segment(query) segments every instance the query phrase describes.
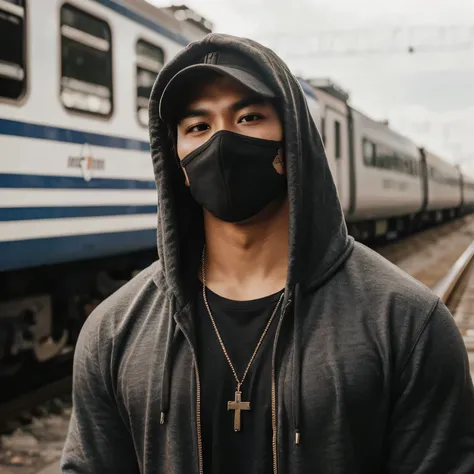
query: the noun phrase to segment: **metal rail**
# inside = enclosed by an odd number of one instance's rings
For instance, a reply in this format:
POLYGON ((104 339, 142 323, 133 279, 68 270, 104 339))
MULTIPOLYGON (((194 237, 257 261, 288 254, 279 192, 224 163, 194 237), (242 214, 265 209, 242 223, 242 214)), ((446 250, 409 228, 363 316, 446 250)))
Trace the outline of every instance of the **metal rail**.
POLYGON ((451 268, 447 274, 432 288, 433 292, 438 295, 441 300, 446 304, 450 298, 455 288, 474 256, 474 241, 463 253, 451 268))

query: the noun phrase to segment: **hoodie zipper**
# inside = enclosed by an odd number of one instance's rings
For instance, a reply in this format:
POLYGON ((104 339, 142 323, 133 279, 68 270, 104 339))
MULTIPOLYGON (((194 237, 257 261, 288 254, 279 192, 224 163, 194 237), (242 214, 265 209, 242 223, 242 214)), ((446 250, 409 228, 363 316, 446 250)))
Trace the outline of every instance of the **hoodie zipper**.
MULTIPOLYGON (((276 403, 276 382, 275 357, 273 357, 272 364, 272 403, 271 401, 272 409, 272 432, 273 434, 272 439, 273 461, 273 474, 278 474, 277 443, 277 426, 276 403)), ((278 340, 282 323, 285 316, 288 308, 292 300, 288 300, 287 304, 286 304, 279 321, 274 341, 275 349, 278 342, 278 340)))
POLYGON ((196 420, 197 428, 198 450, 198 455, 199 473, 203 474, 203 466, 202 445, 201 422, 201 411, 200 409, 201 401, 200 378, 197 363, 195 364, 196 384, 197 393, 196 396, 196 420))
POLYGON ((191 341, 188 331, 181 325, 181 329, 191 349, 193 356, 194 363, 195 367, 196 389, 196 429, 197 433, 198 453, 198 462, 199 474, 204 474, 203 465, 202 443, 201 424, 201 390, 200 377, 198 367, 197 358, 194 347, 191 341))

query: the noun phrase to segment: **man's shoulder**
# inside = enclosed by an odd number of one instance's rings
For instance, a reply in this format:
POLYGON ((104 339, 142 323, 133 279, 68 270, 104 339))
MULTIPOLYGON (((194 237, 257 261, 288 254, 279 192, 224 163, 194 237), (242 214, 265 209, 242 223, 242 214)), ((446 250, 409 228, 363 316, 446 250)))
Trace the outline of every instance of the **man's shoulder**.
POLYGON ((353 298, 350 304, 352 320, 363 322, 364 328, 369 328, 373 337, 379 338, 380 347, 390 348, 396 370, 401 370, 409 359, 420 338, 423 333, 429 334, 432 340, 443 342, 443 334, 437 328, 443 326, 455 333, 455 323, 449 311, 433 291, 370 248, 360 244, 356 244, 354 251, 347 263, 346 270, 345 285, 351 285, 353 298))
POLYGON ((404 271, 373 250, 362 244, 356 242, 352 256, 347 263, 350 273, 361 282, 358 286, 361 290, 362 296, 375 303, 382 300, 397 301, 399 305, 429 313, 437 304, 439 299, 435 293, 421 282, 404 271))

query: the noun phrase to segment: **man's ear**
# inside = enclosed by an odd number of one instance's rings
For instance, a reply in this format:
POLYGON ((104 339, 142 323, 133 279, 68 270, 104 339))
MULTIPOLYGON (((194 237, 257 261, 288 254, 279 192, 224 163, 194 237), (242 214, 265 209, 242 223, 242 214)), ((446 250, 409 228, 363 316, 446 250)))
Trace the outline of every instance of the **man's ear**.
POLYGON ((282 175, 286 174, 285 158, 284 153, 282 148, 280 148, 273 162, 273 166, 277 172, 278 174, 282 175))

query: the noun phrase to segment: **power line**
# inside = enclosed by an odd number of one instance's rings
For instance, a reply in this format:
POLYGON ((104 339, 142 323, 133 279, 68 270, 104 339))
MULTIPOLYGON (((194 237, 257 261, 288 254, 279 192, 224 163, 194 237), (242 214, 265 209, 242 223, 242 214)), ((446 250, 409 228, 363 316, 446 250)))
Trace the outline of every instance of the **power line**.
POLYGON ((299 32, 282 32, 268 33, 262 39, 288 59, 328 56, 348 56, 378 54, 389 54, 406 53, 411 54, 435 52, 453 52, 474 49, 474 26, 457 25, 443 26, 432 26, 423 25, 400 28, 337 30, 322 31, 317 33, 299 32))

